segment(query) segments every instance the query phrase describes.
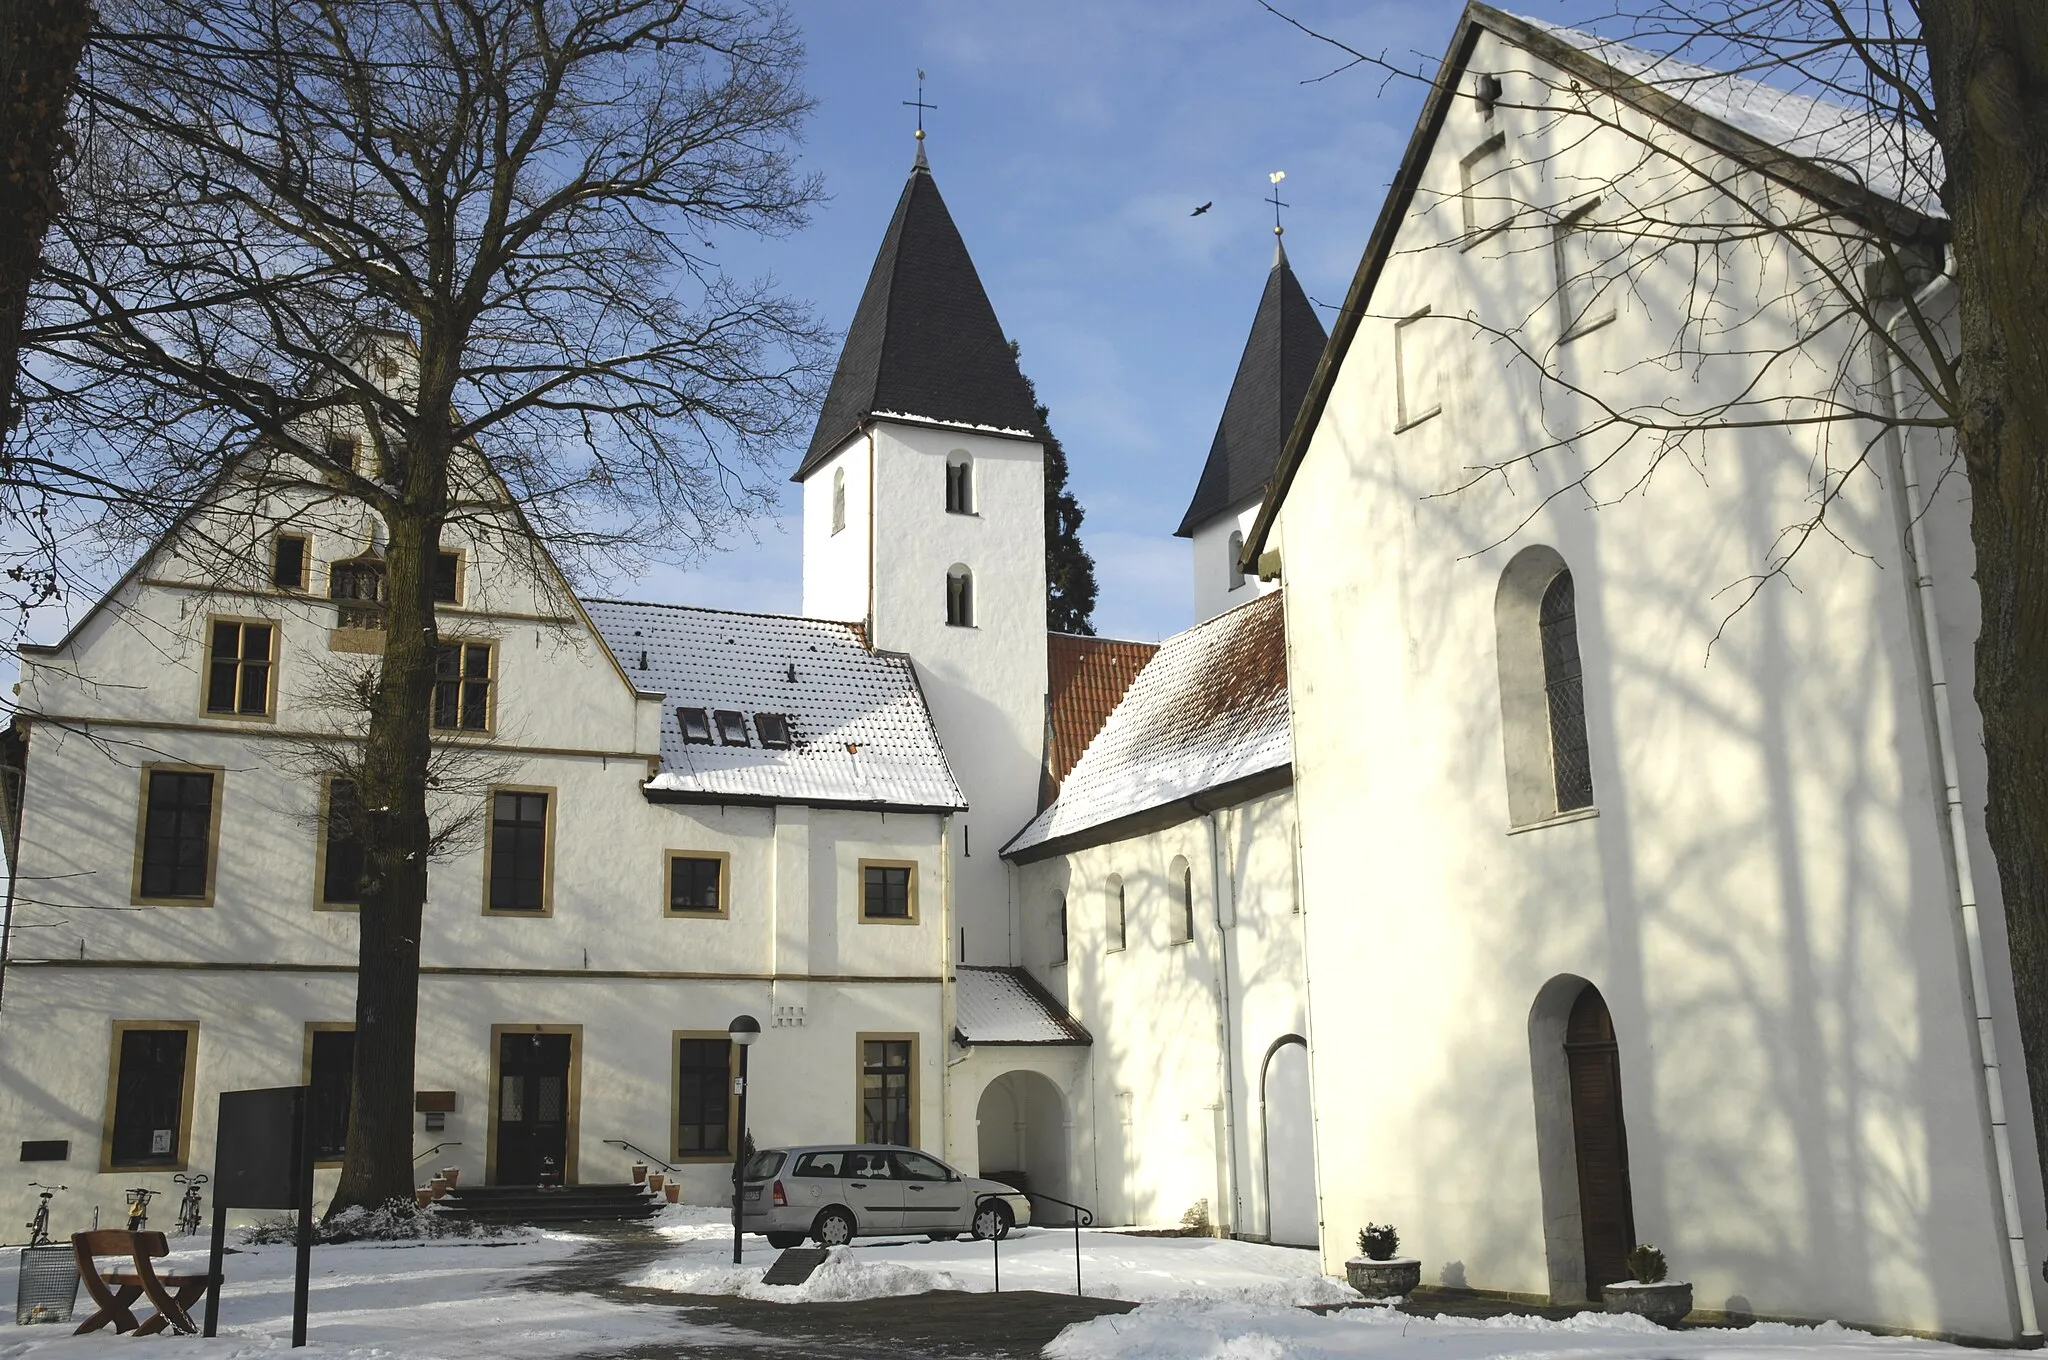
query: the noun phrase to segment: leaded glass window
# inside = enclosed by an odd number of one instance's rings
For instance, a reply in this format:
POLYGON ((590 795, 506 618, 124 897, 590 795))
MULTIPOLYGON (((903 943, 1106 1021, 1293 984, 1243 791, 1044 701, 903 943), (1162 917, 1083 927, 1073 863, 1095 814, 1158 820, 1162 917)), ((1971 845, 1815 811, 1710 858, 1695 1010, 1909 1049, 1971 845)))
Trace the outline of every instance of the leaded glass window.
POLYGON ((1593 794, 1585 714, 1583 672, 1576 632, 1575 589, 1570 571, 1560 571, 1545 591, 1540 607, 1540 626, 1557 812, 1562 812, 1593 806, 1593 794))

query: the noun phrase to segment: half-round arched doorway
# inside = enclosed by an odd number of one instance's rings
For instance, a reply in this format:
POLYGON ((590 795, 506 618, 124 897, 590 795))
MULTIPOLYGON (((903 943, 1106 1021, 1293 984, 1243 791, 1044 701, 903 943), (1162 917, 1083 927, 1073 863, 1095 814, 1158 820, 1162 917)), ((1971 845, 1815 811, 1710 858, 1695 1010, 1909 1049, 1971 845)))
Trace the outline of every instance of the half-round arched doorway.
MULTIPOLYGON (((1041 1073, 1015 1069, 994 1079, 984 1088, 977 1106, 977 1135, 980 1175, 1013 1184, 1027 1193, 1075 1199, 1068 1187, 1067 1125, 1065 1103, 1057 1086, 1041 1073)), ((1033 1198, 1032 1222, 1054 1224, 1071 1222, 1069 1210, 1033 1198)))
POLYGON ((1584 978, 1563 974, 1542 988, 1530 1016, 1531 1059, 1535 1086, 1538 1142, 1552 1298, 1558 1302, 1600 1298, 1602 1287, 1628 1278, 1627 1255, 1634 1243, 1633 1207, 1618 1048, 1613 1020, 1598 988, 1584 978))
POLYGON ((1319 1220, 1315 1172, 1309 1068, 1305 1039, 1289 1034, 1276 1041, 1267 1053, 1261 1089, 1268 1240, 1277 1244, 1311 1246, 1318 1244, 1319 1220))

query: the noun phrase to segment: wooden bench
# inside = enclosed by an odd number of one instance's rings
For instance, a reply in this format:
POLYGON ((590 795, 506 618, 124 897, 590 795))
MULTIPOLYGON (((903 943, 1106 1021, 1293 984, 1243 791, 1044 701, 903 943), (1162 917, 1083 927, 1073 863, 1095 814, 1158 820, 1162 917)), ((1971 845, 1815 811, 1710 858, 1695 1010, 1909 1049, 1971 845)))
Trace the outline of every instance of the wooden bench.
POLYGON ((104 1229, 74 1234, 71 1239, 81 1281, 98 1310, 75 1329, 74 1335, 93 1332, 111 1323, 117 1332, 151 1336, 168 1328, 187 1335, 198 1332, 186 1309, 204 1293, 210 1281, 207 1275, 159 1275, 151 1260, 169 1255, 164 1233, 104 1229), (97 1257, 126 1257, 132 1268, 99 1272, 97 1257), (156 1313, 139 1324, 130 1307, 140 1297, 146 1297, 156 1313))

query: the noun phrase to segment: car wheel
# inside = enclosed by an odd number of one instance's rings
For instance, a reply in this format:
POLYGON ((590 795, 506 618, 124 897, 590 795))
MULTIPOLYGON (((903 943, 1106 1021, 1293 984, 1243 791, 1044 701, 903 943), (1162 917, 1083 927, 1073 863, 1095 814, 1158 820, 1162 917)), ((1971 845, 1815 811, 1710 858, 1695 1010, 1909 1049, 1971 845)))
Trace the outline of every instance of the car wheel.
POLYGON ((1009 1208, 1000 1202, 992 1202, 983 1205, 977 1209, 972 1224, 972 1235, 976 1240, 1001 1239, 1007 1236, 1013 1223, 1013 1215, 1009 1208))
POLYGON ((770 1246, 779 1249, 788 1249, 801 1245, 805 1239, 805 1234, 798 1232, 768 1232, 766 1236, 770 1246))
POLYGON ((850 1243, 856 1233, 856 1223, 850 1211, 835 1207, 823 1211, 814 1222, 811 1236, 821 1246, 827 1247, 842 1246, 850 1243))
POLYGON ((961 1234, 955 1232, 933 1232, 926 1234, 928 1241, 935 1242, 945 1242, 956 1241, 961 1234))

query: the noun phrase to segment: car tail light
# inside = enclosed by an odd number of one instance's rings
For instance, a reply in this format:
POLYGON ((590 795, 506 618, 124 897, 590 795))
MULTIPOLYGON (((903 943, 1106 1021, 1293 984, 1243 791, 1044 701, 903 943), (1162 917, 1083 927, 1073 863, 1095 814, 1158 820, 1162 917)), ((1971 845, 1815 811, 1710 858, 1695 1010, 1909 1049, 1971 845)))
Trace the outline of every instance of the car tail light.
POLYGON ((782 1183, 779 1179, 774 1182, 772 1189, 772 1200, 774 1205, 787 1208, 788 1200, 782 1183))

